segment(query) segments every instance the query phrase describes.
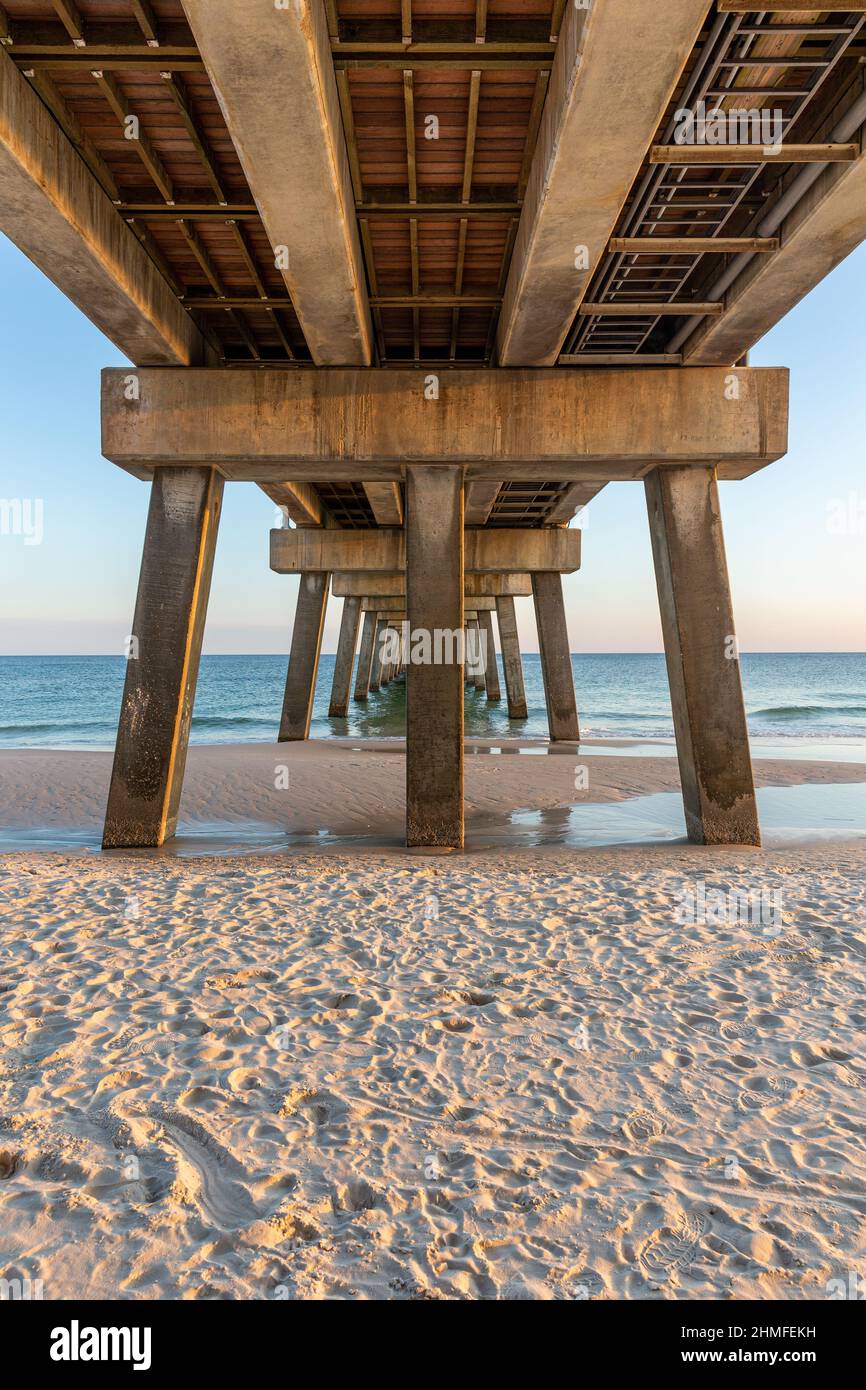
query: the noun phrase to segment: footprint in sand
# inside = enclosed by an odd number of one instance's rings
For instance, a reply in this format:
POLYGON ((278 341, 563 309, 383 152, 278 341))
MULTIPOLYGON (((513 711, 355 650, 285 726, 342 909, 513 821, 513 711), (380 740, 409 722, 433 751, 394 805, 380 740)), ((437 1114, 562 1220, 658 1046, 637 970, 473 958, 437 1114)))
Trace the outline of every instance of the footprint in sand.
POLYGON ((709 1226, 708 1218, 702 1211, 688 1213, 683 1212, 674 1224, 662 1227, 651 1235, 637 1257, 639 1267, 650 1285, 656 1287, 664 1284, 676 1273, 689 1267, 693 1261, 709 1226))
POLYGON ((738 1095, 738 1105, 741 1110, 752 1111, 781 1106, 791 1101, 797 1083, 791 1079, 772 1075, 756 1078, 745 1085, 738 1095))
POLYGON ((202 1214, 210 1224, 226 1232, 242 1229, 261 1218, 247 1189, 231 1177, 232 1172, 238 1177, 244 1171, 237 1162, 200 1123, 179 1111, 154 1104, 148 1107, 147 1114, 159 1122, 166 1138, 179 1154, 178 1175, 193 1197, 202 1214))
POLYGON ((735 1021, 722 1024, 720 1030, 721 1037, 729 1041, 748 1039, 753 1038, 757 1032, 755 1025, 745 1021, 735 1021))
POLYGON ((662 1117, 649 1111, 638 1111, 629 1116, 621 1127, 623 1134, 634 1142, 642 1143, 654 1138, 662 1137, 667 1132, 667 1124, 662 1117))

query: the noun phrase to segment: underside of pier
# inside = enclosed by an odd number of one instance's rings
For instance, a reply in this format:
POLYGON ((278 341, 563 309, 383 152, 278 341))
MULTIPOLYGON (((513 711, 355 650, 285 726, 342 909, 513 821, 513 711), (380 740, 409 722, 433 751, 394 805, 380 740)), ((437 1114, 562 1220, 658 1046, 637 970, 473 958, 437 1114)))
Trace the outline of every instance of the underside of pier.
POLYGON ((757 843, 759 835, 720 513, 718 481, 743 480, 786 453, 788 373, 747 366, 749 348, 866 237, 866 4, 805 11, 732 0, 598 0, 585 7, 552 0, 196 0, 0 0, 0 226, 134 364, 103 374, 102 413, 104 456, 152 489, 138 597, 105 833, 106 846, 160 845, 175 828, 224 484, 256 484, 280 507, 285 524, 270 534, 271 569, 300 576, 280 739, 307 738, 328 596, 344 602, 330 710, 337 719, 391 678, 407 681, 407 842, 457 848, 463 843, 463 703, 467 656, 490 701, 500 698, 494 643, 497 628, 510 718, 527 714, 513 598, 533 597, 551 739, 575 741, 580 735, 561 580, 581 567, 579 513, 609 481, 645 487, 689 836, 696 841, 757 843))

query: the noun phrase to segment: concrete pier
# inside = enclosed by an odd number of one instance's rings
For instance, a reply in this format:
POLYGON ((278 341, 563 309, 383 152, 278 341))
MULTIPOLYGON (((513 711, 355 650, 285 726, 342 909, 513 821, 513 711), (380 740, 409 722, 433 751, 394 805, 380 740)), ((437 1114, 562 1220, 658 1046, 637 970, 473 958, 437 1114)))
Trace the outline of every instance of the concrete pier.
POLYGON ((513 720, 528 718, 522 663, 513 597, 504 595, 497 598, 496 602, 509 717, 513 720))
POLYGON ((380 690, 382 681, 382 634, 386 624, 386 620, 382 618, 377 618, 374 640, 373 656, 369 689, 371 693, 376 693, 380 690))
POLYGON ((478 660, 474 672, 473 684, 476 690, 486 691, 486 652, 484 642, 484 636, 477 613, 472 619, 470 625, 475 645, 475 649, 478 654, 478 660))
POLYGON ((695 843, 760 845, 760 833, 716 478, 713 468, 654 469, 645 485, 688 835, 695 843))
POLYGON ((538 573, 531 576, 550 737, 551 741, 579 741, 579 727, 560 574, 538 573))
POLYGON ((175 835, 223 493, 223 478, 212 468, 193 468, 165 468, 157 472, 152 485, 143 555, 103 837, 104 848, 155 847, 175 835))
POLYGON ((343 718, 347 715, 356 647, 361 615, 361 601, 357 598, 346 598, 344 602, 334 670, 329 710, 329 717, 343 718))
POLYGON ((330 575, 322 572, 302 574, 300 578, 284 700, 278 736, 279 741, 301 741, 308 739, 327 603, 330 575))
POLYGON ((360 703, 366 702, 369 694, 377 620, 375 612, 367 611, 364 615, 364 619, 353 700, 360 703))
MULTIPOLYGON (((407 667, 406 790, 407 845, 463 848, 463 666, 454 642, 446 653, 444 641, 439 654, 443 659, 425 664, 413 661, 407 667)), ((447 632, 459 637, 464 624, 463 501, 463 468, 451 465, 409 465, 406 471, 406 550, 407 606, 410 635, 425 630, 433 640, 436 633, 447 632)))
POLYGON ((501 698, 501 694, 495 647, 494 630, 491 610, 478 612, 478 623, 485 642, 485 672, 487 701, 492 702, 498 702, 501 698))

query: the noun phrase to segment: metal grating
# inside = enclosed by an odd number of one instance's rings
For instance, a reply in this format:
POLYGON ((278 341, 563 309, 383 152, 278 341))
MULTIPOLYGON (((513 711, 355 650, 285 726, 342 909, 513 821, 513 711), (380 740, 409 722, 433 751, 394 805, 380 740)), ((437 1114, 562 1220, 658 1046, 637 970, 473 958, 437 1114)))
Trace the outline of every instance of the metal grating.
MULTIPOLYGON (((770 101, 783 115, 784 138, 808 139, 823 119, 828 102, 855 73, 862 54, 856 43, 866 32, 866 15, 847 12, 827 17, 826 12, 773 16, 757 8, 751 13, 719 13, 703 45, 696 54, 684 87, 677 93, 658 137, 660 145, 673 142, 675 112, 705 102, 708 108, 753 108, 770 101)), ((756 164, 735 167, 646 165, 617 228, 616 236, 749 236, 790 177, 790 168, 756 150, 756 164)), ((646 254, 609 253, 604 258, 586 294, 586 303, 677 302, 705 297, 703 289, 725 263, 717 254, 646 254)), ((681 318, 636 315, 624 317, 577 316, 563 350, 567 354, 664 352, 681 318)))

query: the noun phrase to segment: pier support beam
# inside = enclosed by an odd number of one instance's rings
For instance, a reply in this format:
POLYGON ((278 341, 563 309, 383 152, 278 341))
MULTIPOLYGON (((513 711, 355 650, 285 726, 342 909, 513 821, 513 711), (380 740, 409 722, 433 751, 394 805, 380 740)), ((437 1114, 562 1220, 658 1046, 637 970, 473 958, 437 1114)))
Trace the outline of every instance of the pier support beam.
POLYGON ((486 691, 488 702, 498 702, 501 698, 501 694, 497 663, 492 615, 491 611, 478 611, 478 624, 484 640, 486 691))
POLYGON ((172 837, 176 829, 223 492, 223 478, 213 469, 184 467, 159 470, 152 487, 129 656, 103 836, 103 848, 155 847, 172 837))
POLYGON ((366 702, 368 698, 373 660, 377 618, 375 612, 367 611, 364 615, 364 619, 353 700, 360 703, 366 702))
POLYGON ((309 734, 330 580, 328 572, 302 573, 300 577, 284 700, 278 737, 279 742, 307 740, 309 734))
POLYGON ((508 708, 508 717, 512 720, 528 718, 522 663, 513 597, 503 596, 496 599, 496 603, 508 708))
POLYGON ((383 669, 382 654, 382 635, 386 625, 386 620, 377 617, 374 641, 374 648, 369 689, 375 693, 381 689, 383 669))
POLYGON ((422 629, 429 634, 435 658, 428 664, 411 662, 407 669, 406 776, 407 845, 462 848, 464 836, 463 801, 463 664, 460 660, 459 639, 464 623, 464 561, 463 468, 451 465, 408 465, 406 472, 406 543, 407 611, 411 638, 422 629), (453 633, 455 641, 440 644, 439 663, 435 659, 437 630, 453 633))
POLYGON ((715 469, 682 467, 650 472, 645 485, 687 828, 690 841, 705 844, 760 844, 760 834, 715 469))
POLYGON ((346 718, 349 701, 354 661, 361 615, 361 600, 357 598, 346 598, 343 603, 343 609, 334 670, 329 710, 329 717, 346 718))
POLYGON ((486 657, 481 626, 477 615, 471 619, 469 626, 471 630, 474 649, 477 654, 477 664, 474 671, 473 685, 476 690, 486 690, 485 662, 486 657))
POLYGON ((540 658, 551 741, 579 741, 579 727, 561 580, 559 573, 533 573, 532 585, 540 652, 540 658))

